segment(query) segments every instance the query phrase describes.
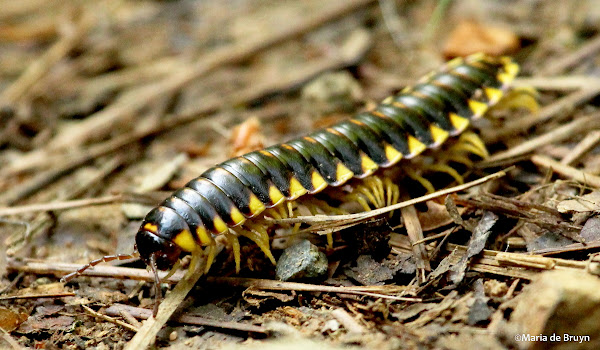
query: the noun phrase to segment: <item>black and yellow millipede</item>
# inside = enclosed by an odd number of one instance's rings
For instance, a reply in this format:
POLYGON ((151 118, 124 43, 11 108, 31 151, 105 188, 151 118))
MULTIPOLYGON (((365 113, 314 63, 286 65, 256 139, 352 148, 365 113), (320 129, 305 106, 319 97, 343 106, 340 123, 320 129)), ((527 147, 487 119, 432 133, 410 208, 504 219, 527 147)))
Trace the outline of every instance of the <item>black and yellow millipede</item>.
MULTIPOLYGON (((313 195, 329 187, 336 187, 346 183, 351 179, 368 177, 379 169, 397 165, 403 159, 413 158, 429 148, 436 148, 449 138, 463 132, 473 119, 479 118, 505 96, 520 67, 508 57, 492 57, 481 54, 451 60, 439 70, 426 75, 415 85, 387 98, 374 108, 358 114, 353 118, 314 132, 306 136, 230 159, 209 169, 180 189, 147 214, 136 236, 136 248, 144 262, 154 271, 173 268, 183 252, 199 256, 203 248, 207 247, 206 270, 210 267, 216 252, 215 236, 224 234, 232 247, 238 270, 240 258, 239 235, 250 238, 274 261, 270 251, 265 212, 301 197, 313 195)), ((88 265, 72 275, 80 274, 88 265)))

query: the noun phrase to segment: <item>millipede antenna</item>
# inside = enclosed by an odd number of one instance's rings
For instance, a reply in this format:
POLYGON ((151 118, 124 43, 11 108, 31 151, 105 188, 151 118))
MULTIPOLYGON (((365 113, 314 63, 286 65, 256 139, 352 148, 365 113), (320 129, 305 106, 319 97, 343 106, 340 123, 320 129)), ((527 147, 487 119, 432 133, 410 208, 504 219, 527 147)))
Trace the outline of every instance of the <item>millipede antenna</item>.
POLYGON ((135 251, 130 254, 120 254, 104 256, 101 258, 96 259, 91 261, 87 264, 78 269, 77 270, 62 277, 60 281, 64 283, 68 282, 74 278, 83 274, 83 272, 90 268, 92 268, 97 265, 103 262, 108 262, 116 260, 124 260, 131 259, 139 257, 139 252, 135 251))

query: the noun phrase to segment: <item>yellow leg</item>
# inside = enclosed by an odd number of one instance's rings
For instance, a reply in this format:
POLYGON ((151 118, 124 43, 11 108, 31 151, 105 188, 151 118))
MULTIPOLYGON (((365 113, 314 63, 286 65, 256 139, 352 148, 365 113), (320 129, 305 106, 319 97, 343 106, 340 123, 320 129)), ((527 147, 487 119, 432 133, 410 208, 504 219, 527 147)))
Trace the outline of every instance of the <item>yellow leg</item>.
POLYGON ((230 231, 230 232, 223 233, 228 242, 231 246, 233 251, 236 268, 236 273, 240 273, 241 259, 240 244, 237 236, 236 233, 231 230, 230 231))
POLYGON ((214 261, 216 255, 217 247, 215 240, 211 240, 211 242, 207 247, 205 251, 206 258, 205 273, 209 273, 208 272, 211 266, 214 261))

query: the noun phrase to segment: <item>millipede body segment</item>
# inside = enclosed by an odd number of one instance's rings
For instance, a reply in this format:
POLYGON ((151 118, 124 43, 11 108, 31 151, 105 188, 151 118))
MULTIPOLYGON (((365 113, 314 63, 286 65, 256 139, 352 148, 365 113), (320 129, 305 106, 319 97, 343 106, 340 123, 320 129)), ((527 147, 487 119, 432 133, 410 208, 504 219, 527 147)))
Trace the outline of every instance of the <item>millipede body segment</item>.
POLYGON ((449 137, 459 134, 469 125, 471 120, 481 117, 489 108, 501 99, 518 72, 518 65, 506 57, 497 58, 478 54, 449 61, 443 68, 424 77, 414 86, 406 88, 396 95, 388 97, 374 109, 357 114, 354 118, 314 132, 307 136, 230 159, 208 170, 168 198, 146 216, 136 236, 136 247, 143 260, 154 268, 167 269, 174 265, 182 252, 195 253, 202 247, 209 246, 207 269, 214 258, 214 235, 225 234, 232 244, 239 270, 239 243, 236 236, 242 235, 252 239, 270 256, 267 233, 260 225, 260 215, 266 210, 306 195, 311 195, 330 187, 340 186, 353 178, 365 178, 377 170, 395 165, 403 158, 412 158, 427 149, 437 147, 449 137))

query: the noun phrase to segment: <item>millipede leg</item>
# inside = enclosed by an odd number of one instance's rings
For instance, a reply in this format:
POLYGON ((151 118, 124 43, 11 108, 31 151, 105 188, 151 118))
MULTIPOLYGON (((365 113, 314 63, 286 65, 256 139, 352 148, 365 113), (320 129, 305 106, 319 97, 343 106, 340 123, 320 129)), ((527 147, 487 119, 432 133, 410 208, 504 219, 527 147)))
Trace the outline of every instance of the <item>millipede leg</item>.
POLYGON ((240 230, 236 231, 241 235, 248 238, 254 242, 272 262, 275 266, 276 261, 270 250, 270 241, 268 233, 265 227, 261 225, 253 225, 244 230, 240 230))
POLYGON ((464 182, 463 176, 460 175, 456 169, 455 169, 450 166, 446 164, 432 164, 424 167, 424 170, 429 171, 438 172, 447 174, 453 178, 458 184, 463 184, 464 182))
POLYGON ((206 260, 205 273, 209 273, 208 272, 211 266, 214 261, 216 255, 217 247, 215 240, 211 240, 211 242, 207 247, 205 250, 206 260))
POLYGON ((435 188, 431 182, 411 169, 407 169, 406 171, 409 178, 410 178, 418 182, 424 187, 427 192, 427 193, 431 193, 435 192, 435 188))
POLYGON ((236 234, 233 230, 230 230, 230 232, 223 233, 228 242, 231 246, 233 251, 236 268, 236 273, 240 272, 241 261, 241 257, 240 246, 239 240, 236 234))

